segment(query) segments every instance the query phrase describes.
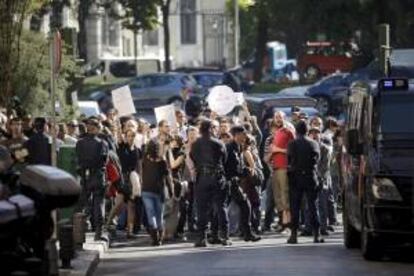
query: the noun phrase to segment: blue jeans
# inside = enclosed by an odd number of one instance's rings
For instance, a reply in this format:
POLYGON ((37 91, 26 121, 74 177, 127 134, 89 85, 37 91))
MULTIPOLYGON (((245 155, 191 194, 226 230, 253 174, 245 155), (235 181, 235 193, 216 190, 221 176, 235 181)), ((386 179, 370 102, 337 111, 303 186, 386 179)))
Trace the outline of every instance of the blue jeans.
POLYGON ((151 192, 144 192, 146 191, 142 192, 142 198, 147 216, 147 220, 150 228, 152 229, 156 229, 161 230, 163 227, 163 218, 164 206, 161 199, 161 195, 156 194, 151 192))

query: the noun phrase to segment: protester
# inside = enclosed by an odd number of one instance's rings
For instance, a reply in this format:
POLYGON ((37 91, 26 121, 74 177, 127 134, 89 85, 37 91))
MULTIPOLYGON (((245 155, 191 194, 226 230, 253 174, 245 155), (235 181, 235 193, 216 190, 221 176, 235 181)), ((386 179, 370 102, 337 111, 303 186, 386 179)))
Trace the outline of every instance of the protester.
MULTIPOLYGON (((150 229, 149 229, 152 240, 152 245, 157 246, 162 245, 164 227, 163 220, 164 204, 166 196, 165 191, 166 186, 171 182, 166 181, 169 175, 167 161, 160 153, 161 150, 160 145, 157 141, 151 140, 146 146, 146 150, 144 154, 142 168, 142 197, 146 212, 148 222, 150 229)), ((168 188, 170 198, 172 195, 172 187, 168 188)))
POLYGON ((272 180, 273 196, 282 226, 279 230, 280 232, 287 228, 291 220, 290 214, 289 197, 289 186, 287 170, 288 161, 287 160, 287 149, 288 145, 294 138, 294 134, 290 128, 286 127, 285 116, 283 112, 279 111, 275 113, 274 118, 278 129, 275 131, 273 141, 271 146, 273 171, 272 180))

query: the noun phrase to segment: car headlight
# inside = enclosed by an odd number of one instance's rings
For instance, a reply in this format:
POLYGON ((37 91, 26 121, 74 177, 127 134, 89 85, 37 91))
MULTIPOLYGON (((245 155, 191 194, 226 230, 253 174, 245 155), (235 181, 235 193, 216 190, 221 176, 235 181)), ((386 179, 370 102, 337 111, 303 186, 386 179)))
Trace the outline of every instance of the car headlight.
POLYGON ((391 180, 387 178, 374 178, 373 184, 372 187, 373 195, 378 199, 392 201, 401 201, 403 200, 398 190, 392 180, 391 180))

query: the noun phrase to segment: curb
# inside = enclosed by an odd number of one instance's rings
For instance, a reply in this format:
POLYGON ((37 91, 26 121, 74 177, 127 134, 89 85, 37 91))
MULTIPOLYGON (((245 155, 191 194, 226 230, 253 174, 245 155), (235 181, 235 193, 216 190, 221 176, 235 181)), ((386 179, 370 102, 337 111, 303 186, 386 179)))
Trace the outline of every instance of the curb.
POLYGON ((89 232, 86 236, 86 240, 83 246, 83 250, 77 251, 76 256, 71 262, 72 268, 70 269, 59 269, 59 276, 92 276, 94 273, 100 261, 100 259, 109 248, 109 241, 94 241, 94 234, 89 232))

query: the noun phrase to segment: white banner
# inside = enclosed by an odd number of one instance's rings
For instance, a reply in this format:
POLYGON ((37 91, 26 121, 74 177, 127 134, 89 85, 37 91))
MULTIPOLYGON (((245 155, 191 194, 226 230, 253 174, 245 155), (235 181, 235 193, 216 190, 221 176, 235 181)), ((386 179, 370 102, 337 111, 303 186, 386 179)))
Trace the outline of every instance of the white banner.
POLYGON ((157 123, 157 125, 160 121, 165 120, 169 123, 170 126, 173 131, 177 129, 177 123, 175 113, 176 110, 174 105, 172 104, 168 105, 154 108, 155 115, 157 123))
POLYGON ((114 106, 118 113, 118 116, 125 116, 133 114, 137 113, 136 112, 136 111, 133 101, 130 89, 128 85, 121 87, 112 91, 112 98, 114 106))

